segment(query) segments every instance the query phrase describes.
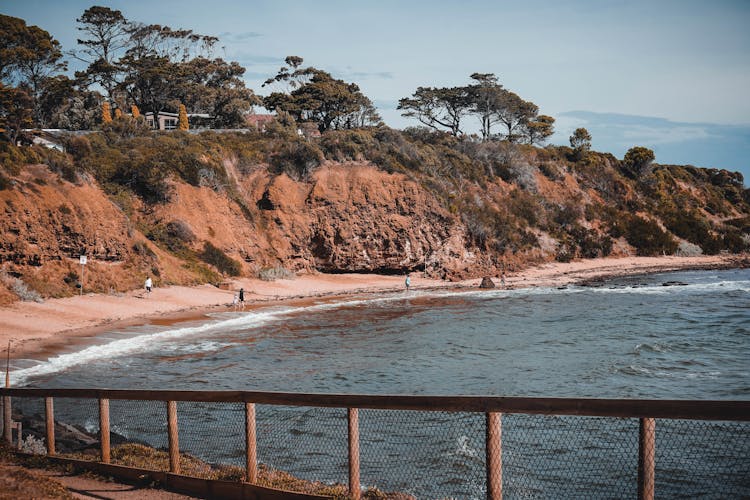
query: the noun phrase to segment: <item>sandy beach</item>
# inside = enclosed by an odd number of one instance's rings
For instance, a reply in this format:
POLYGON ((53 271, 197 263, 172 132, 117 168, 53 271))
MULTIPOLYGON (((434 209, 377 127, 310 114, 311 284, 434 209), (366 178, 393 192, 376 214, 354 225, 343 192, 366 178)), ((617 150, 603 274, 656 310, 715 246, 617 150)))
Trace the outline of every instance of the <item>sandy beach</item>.
MULTIPOLYGON (((209 285, 190 287, 175 286, 156 288, 149 294, 140 289, 117 295, 95 294, 46 300, 42 303, 18 302, 0 309, 0 345, 4 352, 8 342, 12 342, 11 354, 13 358, 43 359, 56 352, 82 343, 104 331, 140 324, 169 324, 181 321, 202 319, 207 312, 231 310, 233 297, 237 290, 244 287, 247 304, 245 309, 273 302, 376 293, 404 290, 404 277, 366 274, 314 274, 300 276, 295 279, 269 282, 253 279, 239 279, 229 282, 229 289, 222 289, 209 285)), ((559 286, 611 277, 689 269, 742 267, 748 265, 748 256, 727 256, 675 257, 634 257, 585 260, 568 263, 549 263, 506 276, 506 286, 514 288, 559 286)), ((475 279, 456 283, 423 278, 420 273, 411 273, 411 289, 458 288, 476 288, 481 280, 475 279)), ((501 281, 495 277, 494 282, 499 286, 501 281)))

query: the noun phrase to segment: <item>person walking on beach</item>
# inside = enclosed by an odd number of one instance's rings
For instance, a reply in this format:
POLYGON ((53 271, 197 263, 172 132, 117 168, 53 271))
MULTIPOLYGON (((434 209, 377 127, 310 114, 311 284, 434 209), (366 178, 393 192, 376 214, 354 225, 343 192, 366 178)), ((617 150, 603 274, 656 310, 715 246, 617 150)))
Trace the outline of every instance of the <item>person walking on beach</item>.
POLYGON ((410 277, 407 273, 405 280, 405 283, 406 291, 409 291, 410 287, 410 277))
POLYGON ((148 294, 150 294, 152 290, 152 280, 150 276, 145 280, 145 289, 148 294))
POLYGON ((238 310, 239 306, 239 299, 238 294, 234 294, 233 299, 232 305, 234 310, 238 310))
POLYGON ((240 288, 239 293, 239 300, 240 308, 244 310, 245 300, 244 292, 244 288, 240 288))

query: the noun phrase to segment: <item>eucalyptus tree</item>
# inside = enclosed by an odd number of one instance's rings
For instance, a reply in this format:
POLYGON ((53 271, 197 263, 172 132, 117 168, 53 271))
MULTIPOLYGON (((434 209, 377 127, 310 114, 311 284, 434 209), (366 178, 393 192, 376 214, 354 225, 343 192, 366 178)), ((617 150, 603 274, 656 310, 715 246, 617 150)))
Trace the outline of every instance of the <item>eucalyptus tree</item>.
POLYGON ((415 118, 421 123, 435 130, 447 129, 454 136, 458 136, 462 133, 461 126, 461 119, 470 113, 474 106, 472 95, 468 87, 452 87, 448 88, 418 87, 411 97, 400 99, 397 109, 403 110, 402 116, 415 118))
POLYGON ((534 103, 524 100, 516 94, 503 88, 502 93, 496 105, 494 114, 498 122, 505 126, 505 133, 501 135, 504 139, 512 143, 519 142, 524 136, 527 124, 537 116, 538 108, 534 103))
POLYGON ((88 65, 85 71, 76 72, 76 76, 81 82, 99 84, 105 92, 105 98, 111 100, 115 97, 113 93, 119 81, 118 77, 121 73, 117 63, 131 43, 132 23, 125 18, 121 11, 101 6, 93 6, 88 9, 76 20, 79 25, 77 29, 84 37, 77 40, 78 45, 82 46, 81 50, 70 52, 74 57, 88 65))
POLYGON ((537 117, 525 124, 525 138, 529 144, 543 144, 550 136, 554 134, 554 124, 555 120, 553 117, 546 115, 538 115, 537 117))
POLYGON ((334 78, 330 73, 313 67, 301 67, 303 59, 296 56, 288 56, 285 61, 288 65, 281 68, 275 76, 268 79, 263 85, 280 84, 291 91, 274 91, 263 99, 263 105, 269 110, 288 113, 298 122, 314 122, 322 133, 330 129, 346 129, 378 125, 381 119, 369 98, 362 93, 358 85, 334 78))
POLYGON ((570 140, 570 144, 574 151, 574 155, 575 159, 579 160, 584 158, 591 147, 591 142, 592 138, 587 129, 582 127, 576 129, 569 139, 570 140))
POLYGON ((498 77, 491 73, 474 73, 469 77, 476 82, 468 87, 468 88, 473 105, 470 111, 479 117, 481 124, 481 132, 483 141, 489 140, 492 136, 492 125, 496 124, 499 120, 496 112, 504 94, 503 86, 498 83, 498 77))
MULTIPOLYGON (((67 64, 63 59, 63 55, 60 44, 46 31, 37 26, 27 25, 24 20, 0 14, 0 79, 5 85, 22 89, 26 96, 31 99, 31 105, 33 121, 38 125, 43 126, 42 96, 47 82, 67 69, 67 64)), ((13 95, 25 100, 19 93, 11 93, 13 95)))

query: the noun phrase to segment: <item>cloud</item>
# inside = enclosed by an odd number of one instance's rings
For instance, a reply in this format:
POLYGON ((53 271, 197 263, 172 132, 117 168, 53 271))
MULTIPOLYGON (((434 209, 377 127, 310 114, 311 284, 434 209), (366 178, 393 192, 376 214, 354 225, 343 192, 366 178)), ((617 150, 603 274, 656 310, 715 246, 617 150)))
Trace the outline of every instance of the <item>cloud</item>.
POLYGON ((345 73, 347 76, 356 79, 367 79, 371 78, 386 79, 393 79, 395 75, 391 72, 386 71, 376 72, 370 72, 357 71, 345 73))
POLYGON ((244 66, 251 65, 265 65, 272 64, 280 66, 284 64, 284 57, 280 56, 263 55, 240 51, 236 52, 231 51, 230 54, 232 59, 235 60, 244 66))
POLYGON ((257 32, 249 31, 244 32, 223 32, 218 35, 221 42, 242 43, 265 35, 257 32))

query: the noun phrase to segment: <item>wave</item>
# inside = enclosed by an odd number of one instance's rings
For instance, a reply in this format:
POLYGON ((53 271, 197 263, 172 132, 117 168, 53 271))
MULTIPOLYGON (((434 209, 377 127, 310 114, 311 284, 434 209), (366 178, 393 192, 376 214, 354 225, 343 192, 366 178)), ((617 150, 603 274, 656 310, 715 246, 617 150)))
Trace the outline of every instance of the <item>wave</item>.
MULTIPOLYGON (((544 287, 484 290, 415 290, 407 292, 392 292, 373 297, 350 298, 345 300, 321 302, 313 305, 297 307, 275 306, 243 313, 218 313, 211 321, 197 325, 163 330, 153 329, 88 347, 80 351, 60 354, 33 366, 20 367, 11 373, 11 379, 14 385, 21 385, 28 382, 30 378, 59 372, 75 366, 99 360, 131 355, 135 353, 165 348, 165 344, 187 337, 208 335, 214 333, 239 330, 257 327, 294 315, 351 307, 381 306, 390 303, 421 299, 456 297, 468 297, 484 299, 515 298, 542 296, 556 296, 585 293, 608 293, 653 294, 682 293, 686 291, 735 291, 750 292, 750 281, 722 281, 715 283, 696 283, 683 286, 663 286, 659 284, 640 286, 628 286, 612 288, 600 288, 573 286, 564 288, 544 287)), ((219 343, 207 340, 185 347, 176 345, 170 346, 173 350, 193 352, 210 352, 233 345, 219 343)), ((650 348, 645 346, 637 346, 636 351, 650 348)))
MULTIPOLYGON (((79 351, 57 355, 30 367, 20 368, 11 372, 11 383, 15 386, 26 384, 31 378, 57 373, 76 366, 103 359, 109 359, 162 348, 168 343, 180 339, 220 332, 259 327, 282 319, 290 315, 349 307, 371 305, 425 295, 425 293, 410 292, 408 296, 401 293, 388 294, 377 298, 366 298, 322 303, 309 306, 295 307, 284 307, 272 306, 266 309, 244 313, 220 313, 223 317, 199 325, 165 330, 152 330, 105 343, 90 346, 79 351)), ((214 351, 232 344, 207 341, 187 346, 169 346, 172 351, 193 353, 214 351)))
MULTIPOLYGON (((59 372, 72 367, 101 359, 117 357, 150 350, 167 342, 191 336, 202 335, 225 329, 259 326, 276 318, 280 312, 272 311, 266 311, 192 326, 159 331, 152 331, 98 345, 93 345, 76 352, 65 353, 52 357, 45 361, 31 367, 14 370, 11 374, 11 381, 13 385, 24 385, 30 378, 59 372)), ((204 343, 204 348, 212 349, 216 347, 212 342, 204 343)))
POLYGON ((680 293, 711 292, 750 292, 750 281, 724 281, 712 283, 693 283, 657 284, 632 286, 588 287, 582 287, 594 293, 613 294, 632 294, 655 295, 663 295, 680 293))
POLYGON ((694 371, 676 368, 672 370, 667 368, 663 369, 654 369, 632 364, 627 366, 616 368, 615 371, 625 375, 655 378, 682 379, 692 380, 693 379, 717 379, 722 377, 723 373, 715 370, 707 371, 694 371))

